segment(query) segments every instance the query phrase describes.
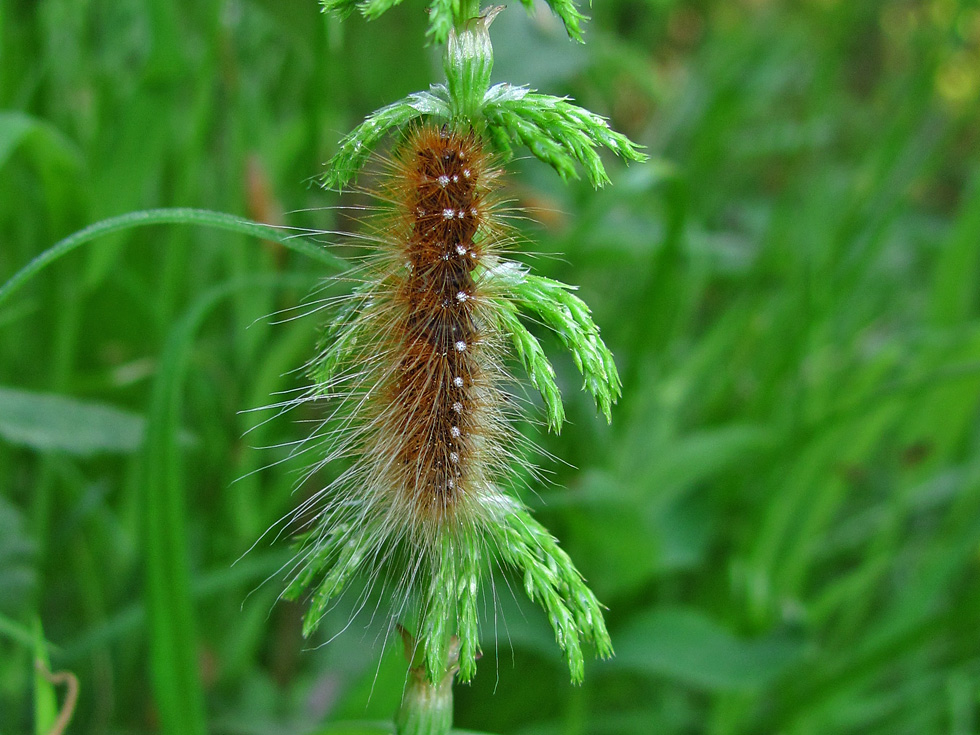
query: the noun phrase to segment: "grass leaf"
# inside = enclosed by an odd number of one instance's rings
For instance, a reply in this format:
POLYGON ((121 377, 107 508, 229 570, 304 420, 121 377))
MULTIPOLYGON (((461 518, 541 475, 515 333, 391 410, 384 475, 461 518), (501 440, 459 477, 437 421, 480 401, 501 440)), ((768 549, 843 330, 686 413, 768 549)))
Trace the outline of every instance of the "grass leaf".
POLYGON ((144 418, 138 414, 101 403, 77 400, 66 396, 33 392, 0 386, 0 436, 11 444, 28 447, 37 451, 61 451, 75 455, 84 456, 100 453, 132 453, 142 445, 145 426, 144 418))

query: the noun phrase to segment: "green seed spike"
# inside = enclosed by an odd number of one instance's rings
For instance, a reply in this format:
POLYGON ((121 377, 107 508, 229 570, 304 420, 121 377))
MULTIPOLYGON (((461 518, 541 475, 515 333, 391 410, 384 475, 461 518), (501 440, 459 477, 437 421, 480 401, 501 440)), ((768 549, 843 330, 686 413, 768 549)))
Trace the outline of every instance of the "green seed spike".
MULTIPOLYGON (((574 361, 584 380, 584 388, 595 398, 597 409, 611 422, 611 407, 621 395, 622 386, 611 352, 602 340, 587 305, 573 293, 576 288, 548 278, 532 275, 516 263, 501 263, 484 277, 496 279, 509 298, 538 317, 554 331, 566 348, 571 351, 574 361)), ((549 424, 553 429, 558 415, 564 416, 563 409, 557 411, 552 404, 555 400, 560 406, 560 394, 553 398, 550 393, 559 391, 553 380, 553 372, 538 343, 518 321, 516 307, 504 304, 501 308, 501 319, 515 346, 515 350, 525 366, 535 387, 541 391, 549 412, 549 424)))
POLYGON ((510 334, 514 350, 527 372, 532 384, 540 393, 544 401, 547 413, 549 429, 556 433, 560 433, 565 417, 560 391, 556 383, 554 370, 544 353, 539 341, 528 331, 520 321, 516 307, 511 302, 502 302, 498 316, 506 333, 510 334))
POLYGON ((536 93, 525 87, 503 83, 490 88, 484 97, 482 113, 488 127, 495 130, 492 139, 508 151, 515 142, 527 146, 535 156, 552 167, 566 180, 579 177, 577 165, 583 167, 591 184, 597 189, 610 182, 604 166, 596 151, 604 146, 625 160, 641 162, 648 158, 626 136, 611 130, 606 120, 598 115, 573 104, 566 98, 536 93))

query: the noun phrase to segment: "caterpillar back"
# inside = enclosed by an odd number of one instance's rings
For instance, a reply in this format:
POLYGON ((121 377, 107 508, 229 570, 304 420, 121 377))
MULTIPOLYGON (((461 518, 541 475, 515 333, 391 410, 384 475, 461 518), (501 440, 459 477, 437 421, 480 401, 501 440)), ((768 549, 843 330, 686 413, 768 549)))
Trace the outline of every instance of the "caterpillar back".
POLYGON ((304 531, 303 550, 287 595, 295 596, 323 572, 327 577, 315 593, 306 631, 313 630, 328 601, 340 593, 360 566, 374 573, 402 551, 399 599, 392 622, 414 601, 413 617, 424 618, 426 601, 412 600, 411 588, 425 587, 446 548, 463 537, 479 538, 477 531, 515 503, 500 490, 514 456, 517 437, 506 414, 514 404, 502 387, 508 378, 502 366, 503 341, 496 313, 501 298, 485 275, 509 237, 494 211, 499 174, 476 136, 429 126, 411 132, 391 159, 387 179, 377 193, 382 209, 368 223, 373 232, 358 284, 328 331, 324 349, 314 362, 316 385, 301 401, 329 401, 333 404, 315 437, 323 439, 329 448, 310 474, 341 458, 349 461, 347 468, 294 512, 292 521, 304 531), (342 540, 356 529, 359 541, 356 550, 342 540))

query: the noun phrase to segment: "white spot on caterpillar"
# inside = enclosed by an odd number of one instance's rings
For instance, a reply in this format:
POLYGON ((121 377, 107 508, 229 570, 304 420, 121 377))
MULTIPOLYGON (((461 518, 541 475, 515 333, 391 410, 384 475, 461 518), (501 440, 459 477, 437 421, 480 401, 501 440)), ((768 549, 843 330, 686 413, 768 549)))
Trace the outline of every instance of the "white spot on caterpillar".
POLYGON ((461 255, 461 256, 466 254, 466 247, 461 244, 457 244, 456 246, 456 250, 457 254, 461 255))
POLYGON ((469 179, 471 176, 471 172, 469 168, 465 168, 462 173, 463 173, 464 178, 469 179))
POLYGON ((443 210, 443 215, 444 219, 448 220, 453 219, 455 213, 452 208, 447 208, 443 210))
POLYGON ((458 376, 453 379, 453 383, 455 387, 460 388, 464 387, 464 381, 462 377, 458 376))
POLYGON ((438 177, 437 181, 440 187, 445 188, 449 183, 449 177, 444 174, 438 177))
POLYGON ((452 451, 449 455, 449 460, 453 463, 455 464, 459 462, 459 457, 458 453, 452 451))
MULTIPOLYGON (((450 433, 453 438, 459 438, 461 435, 461 429, 457 426, 451 426, 450 433)), ((458 405, 460 404, 455 404, 458 405)))
POLYGON ((457 218, 462 220, 465 216, 465 211, 461 209, 460 209, 457 214, 457 218))
POLYGON ((455 486, 455 481, 451 478, 450 477, 447 481, 447 487, 452 490, 455 486))
POLYGON ((457 341, 454 346, 456 351, 459 352, 465 351, 466 347, 466 343, 463 341, 457 341))
POLYGON ((475 208, 471 208, 470 212, 473 217, 478 217, 478 210, 474 207, 475 208))
POLYGON ((458 302, 464 302, 468 299, 468 295, 465 292, 461 291, 456 294, 456 298, 458 302))
POLYGON ((452 405, 452 410, 457 413, 462 413, 462 408, 463 410, 462 404, 459 402, 454 402, 452 405))
POLYGON ((459 179, 458 175, 453 175, 452 177, 452 181, 455 183, 456 183, 460 180, 459 179))

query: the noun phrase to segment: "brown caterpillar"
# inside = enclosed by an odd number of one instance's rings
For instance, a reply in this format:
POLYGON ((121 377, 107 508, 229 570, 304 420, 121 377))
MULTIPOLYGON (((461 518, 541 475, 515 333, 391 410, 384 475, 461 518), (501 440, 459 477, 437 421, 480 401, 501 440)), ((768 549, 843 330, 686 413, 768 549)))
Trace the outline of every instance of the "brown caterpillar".
POLYGON ((394 153, 385 182, 375 194, 382 206, 359 238, 369 251, 355 275, 357 284, 329 326, 322 353, 312 362, 315 385, 307 394, 281 405, 284 409, 309 401, 329 400, 334 409, 297 451, 329 447, 307 477, 325 468, 336 473, 333 481, 286 518, 301 529, 301 546, 285 596, 294 598, 311 588, 303 634, 310 634, 357 574, 368 580, 356 605, 365 606, 376 583, 383 579, 391 608, 388 632, 401 623, 414 674, 436 683, 473 678, 480 649, 480 582, 494 566, 519 571, 527 595, 544 607, 575 682, 584 676, 583 642, 592 642, 601 657, 613 654, 601 606, 566 553, 516 496, 504 491, 516 481, 515 465, 539 478, 524 460, 528 444, 511 422, 517 404, 504 388, 510 381, 502 361, 508 342, 545 402, 550 427, 558 429, 564 417, 553 371, 538 341, 520 324, 518 306, 524 305, 555 330, 568 347, 604 414, 619 393, 619 376, 585 304, 564 284, 534 275, 501 255, 514 238, 501 222, 503 209, 498 199, 500 171, 475 133, 423 125, 408 134, 394 153))
POLYGON ((294 569, 295 579, 286 594, 294 596, 325 569, 328 577, 315 594, 306 630, 311 631, 324 611, 316 605, 338 594, 358 567, 378 570, 399 551, 407 552, 408 574, 399 574, 403 607, 437 562, 441 540, 465 536, 514 507, 515 502, 500 490, 519 439, 505 416, 513 402, 501 387, 508 379, 501 362, 504 341, 496 317, 500 297, 487 274, 499 265, 498 254, 510 238, 494 210, 499 172, 474 134, 427 126, 412 131, 394 153, 386 181, 377 194, 383 210, 367 222, 372 228, 359 284, 328 332, 325 348, 313 363, 317 385, 302 401, 329 398, 338 404, 313 438, 325 438, 330 450, 310 474, 339 458, 351 464, 334 481, 295 511, 292 519, 306 532, 305 551, 294 569), (356 535, 357 544, 341 542, 356 535))
POLYGON ((381 384, 374 424, 374 452, 393 458, 377 479, 396 489, 427 536, 451 516, 466 511, 467 502, 488 483, 481 470, 486 464, 488 445, 500 444, 495 430, 493 369, 487 366, 492 342, 487 334, 488 320, 480 311, 483 298, 473 274, 493 243, 476 241, 476 234, 487 218, 488 169, 483 154, 472 137, 423 127, 409 139, 392 180, 394 193, 402 195, 404 224, 399 228, 405 267, 392 289, 391 330, 394 341, 390 371, 381 384))

